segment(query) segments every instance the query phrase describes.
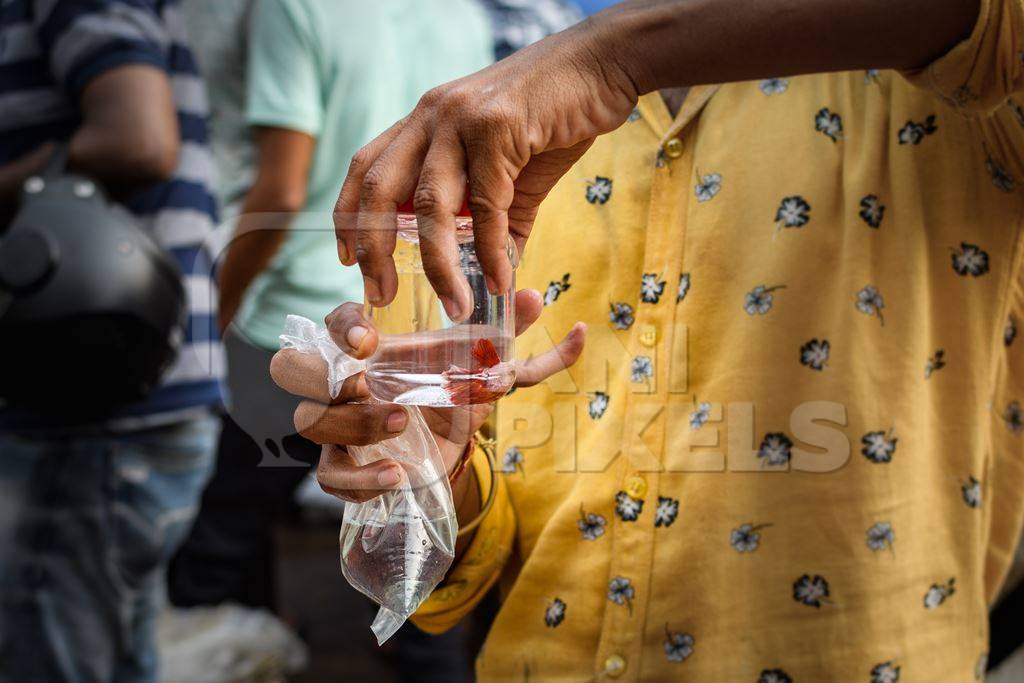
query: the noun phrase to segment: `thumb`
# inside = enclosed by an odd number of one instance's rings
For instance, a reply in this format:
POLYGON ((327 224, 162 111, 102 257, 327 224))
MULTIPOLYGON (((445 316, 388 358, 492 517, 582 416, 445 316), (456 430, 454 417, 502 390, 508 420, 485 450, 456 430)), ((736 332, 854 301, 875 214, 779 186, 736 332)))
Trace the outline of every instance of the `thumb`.
POLYGON ((583 322, 578 322, 555 348, 540 355, 517 364, 516 381, 516 387, 528 387, 536 385, 551 376, 571 366, 579 359, 584 347, 587 326, 583 322))

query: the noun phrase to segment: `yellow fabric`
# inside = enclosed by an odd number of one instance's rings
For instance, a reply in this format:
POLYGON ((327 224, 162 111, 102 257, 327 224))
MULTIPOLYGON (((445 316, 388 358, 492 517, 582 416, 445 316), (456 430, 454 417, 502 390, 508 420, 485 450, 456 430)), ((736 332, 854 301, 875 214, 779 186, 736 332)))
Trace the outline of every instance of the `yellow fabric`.
MULTIPOLYGON (((545 351, 580 319, 590 325, 583 361, 536 389, 518 391, 497 407, 497 434, 513 515, 488 523, 489 534, 515 533, 514 550, 502 578, 504 601, 478 662, 479 680, 632 681, 973 681, 987 648, 987 609, 1005 576, 1024 521, 1024 369, 1022 248, 1024 111, 1017 106, 1024 35, 1022 0, 989 0, 969 41, 917 75, 860 71, 695 89, 674 123, 657 95, 644 97, 630 122, 598 142, 547 199, 520 269, 520 284, 544 290, 548 308, 519 344, 520 357, 545 351)), ((491 561, 459 595, 475 600, 500 569, 491 561)))
MULTIPOLYGON (((432 634, 438 634, 451 628, 470 612, 497 580, 509 557, 514 539, 515 522, 505 481, 500 476, 496 483, 495 500, 490 511, 477 529, 474 537, 461 560, 451 571, 442 585, 434 591, 411 619, 421 629, 432 634)), ((477 448, 472 461, 473 471, 480 485, 482 506, 490 491, 492 474, 489 461, 482 449, 477 448)))

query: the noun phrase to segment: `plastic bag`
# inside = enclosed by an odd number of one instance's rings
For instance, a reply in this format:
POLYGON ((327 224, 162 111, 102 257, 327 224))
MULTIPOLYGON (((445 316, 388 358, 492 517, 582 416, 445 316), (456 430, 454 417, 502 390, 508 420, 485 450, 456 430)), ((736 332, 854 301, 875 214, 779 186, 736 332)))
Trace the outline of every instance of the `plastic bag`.
MULTIPOLYGON (((349 583, 382 606, 371 627, 380 645, 389 639, 444 578, 453 561, 457 531, 457 518, 445 467, 439 451, 418 407, 406 406, 409 417, 407 429, 395 438, 365 447, 348 446, 347 451, 359 465, 364 465, 383 459, 392 459, 402 466, 404 474, 400 487, 365 503, 346 503, 340 537, 342 571, 349 583)), ((282 348, 307 353, 319 353, 328 364, 328 385, 332 398, 337 396, 345 379, 364 370, 364 363, 348 356, 337 347, 326 330, 305 318, 289 315, 281 342, 282 348)))

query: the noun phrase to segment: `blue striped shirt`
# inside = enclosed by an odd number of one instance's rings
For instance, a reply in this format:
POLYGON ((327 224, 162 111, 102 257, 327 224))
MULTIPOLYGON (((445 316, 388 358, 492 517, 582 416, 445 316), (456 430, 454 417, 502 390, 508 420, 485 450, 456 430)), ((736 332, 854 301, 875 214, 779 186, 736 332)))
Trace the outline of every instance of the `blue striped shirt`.
POLYGON ((186 341, 175 364, 164 377, 160 387, 142 403, 127 408, 118 419, 167 417, 199 407, 221 404, 222 355, 216 327, 216 293, 213 277, 213 259, 207 245, 216 225, 217 211, 213 191, 213 170, 207 135, 208 107, 204 85, 187 42, 185 24, 175 0, 0 0, 0 165, 11 161, 52 140, 68 141, 81 122, 77 101, 89 81, 110 69, 131 64, 147 64, 165 70, 171 80, 181 136, 181 151, 178 166, 172 179, 144 188, 124 203, 152 233, 157 242, 177 259, 181 266, 190 303, 186 341))

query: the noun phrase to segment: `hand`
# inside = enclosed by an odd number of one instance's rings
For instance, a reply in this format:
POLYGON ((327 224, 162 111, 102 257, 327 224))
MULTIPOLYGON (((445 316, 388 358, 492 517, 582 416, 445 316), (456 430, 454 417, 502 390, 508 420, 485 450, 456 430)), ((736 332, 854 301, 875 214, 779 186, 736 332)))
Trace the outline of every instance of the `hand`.
MULTIPOLYGON (((271 373, 276 383, 289 392, 305 399, 295 411, 295 425, 299 435, 324 446, 317 478, 324 490, 345 500, 359 502, 369 500, 398 485, 402 476, 401 465, 389 459, 360 467, 346 451, 346 446, 371 444, 391 438, 404 430, 409 422, 406 409, 398 405, 360 403, 370 396, 362 373, 350 378, 343 385, 338 397, 331 399, 328 391, 326 362, 318 355, 286 350, 276 353, 271 364, 271 373)), ((489 404, 453 408, 425 408, 421 411, 434 436, 448 472, 456 465, 473 435, 493 409, 489 404)), ((363 317, 363 307, 347 302, 327 317, 328 331, 340 348, 355 358, 365 359, 377 351, 378 335, 371 323, 363 317)), ((554 349, 524 362, 517 362, 517 387, 533 386, 576 362, 583 349, 586 326, 579 322, 554 349)), ((543 308, 542 296, 534 290, 523 290, 516 294, 517 336, 526 330, 539 316, 543 308)), ((463 485, 456 493, 457 506, 466 490, 463 485)))
POLYGON ((397 283, 394 261, 396 206, 413 196, 418 221, 424 270, 452 320, 463 321, 472 310, 472 295, 458 267, 454 217, 464 202, 468 174, 468 202, 473 216, 476 251, 492 294, 506 291, 513 279, 506 248, 510 234, 520 252, 526 243, 541 200, 599 136, 623 124, 639 97, 631 80, 615 64, 615 54, 598 52, 598 35, 591 21, 536 44, 480 72, 429 91, 411 114, 360 150, 353 158, 334 213, 340 260, 347 265, 360 264, 364 277, 367 300, 376 307, 388 304, 396 295, 397 283))

